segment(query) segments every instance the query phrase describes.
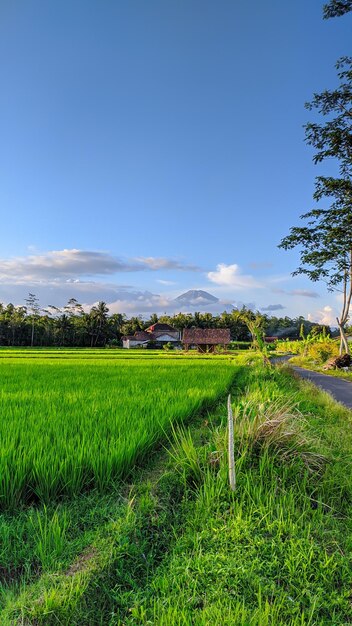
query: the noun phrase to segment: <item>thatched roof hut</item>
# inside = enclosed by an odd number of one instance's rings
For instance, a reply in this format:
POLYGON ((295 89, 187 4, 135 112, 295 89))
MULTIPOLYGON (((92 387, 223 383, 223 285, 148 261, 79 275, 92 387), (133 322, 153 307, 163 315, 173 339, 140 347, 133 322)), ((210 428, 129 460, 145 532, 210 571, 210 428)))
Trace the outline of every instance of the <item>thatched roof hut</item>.
POLYGON ((184 329, 183 334, 182 342, 184 345, 186 350, 193 346, 197 347, 200 352, 207 352, 214 351, 215 346, 220 346, 225 347, 231 342, 230 329, 212 329, 190 328, 188 329, 184 329))

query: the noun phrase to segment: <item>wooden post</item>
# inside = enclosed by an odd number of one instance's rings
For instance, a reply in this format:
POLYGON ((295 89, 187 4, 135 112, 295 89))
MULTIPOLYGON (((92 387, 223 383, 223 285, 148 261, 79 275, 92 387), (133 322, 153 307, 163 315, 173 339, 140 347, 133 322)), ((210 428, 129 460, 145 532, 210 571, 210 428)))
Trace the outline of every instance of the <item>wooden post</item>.
POLYGON ((231 396, 229 393, 228 400, 228 457, 229 473, 229 477, 230 489, 235 492, 236 486, 235 466, 234 457, 234 426, 233 413, 231 403, 231 396))

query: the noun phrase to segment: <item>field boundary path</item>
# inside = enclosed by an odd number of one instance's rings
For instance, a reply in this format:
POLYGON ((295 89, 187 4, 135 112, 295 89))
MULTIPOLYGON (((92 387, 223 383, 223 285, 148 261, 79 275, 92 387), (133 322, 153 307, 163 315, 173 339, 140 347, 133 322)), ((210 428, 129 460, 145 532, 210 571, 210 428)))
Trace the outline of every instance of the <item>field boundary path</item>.
MULTIPOLYGON (((325 374, 320 373, 315 371, 292 365, 288 363, 291 368, 302 378, 310 381, 320 388, 332 395, 334 399, 348 407, 350 409, 352 409, 352 384, 350 381, 325 374)), ((284 356, 282 357, 275 357, 272 359, 272 363, 277 364, 288 361, 292 356, 284 356)))

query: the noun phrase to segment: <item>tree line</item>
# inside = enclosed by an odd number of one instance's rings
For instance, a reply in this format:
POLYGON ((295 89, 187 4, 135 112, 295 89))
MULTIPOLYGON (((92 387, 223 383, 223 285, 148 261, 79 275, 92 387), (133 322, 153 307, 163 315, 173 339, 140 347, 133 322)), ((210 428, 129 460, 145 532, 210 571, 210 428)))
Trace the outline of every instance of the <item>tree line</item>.
MULTIPOLYGON (((79 302, 72 297, 63 308, 51 305, 45 308, 41 307, 35 294, 29 294, 25 306, 15 306, 11 303, 6 305, 0 303, 0 346, 32 346, 43 347, 47 346, 66 347, 92 347, 119 346, 123 335, 132 335, 137 331, 144 330, 156 322, 167 323, 181 331, 185 328, 230 328, 232 341, 251 341, 252 337, 243 318, 243 312, 254 317, 254 313, 244 310, 234 310, 216 315, 206 312, 185 313, 181 312, 171 315, 158 315, 154 312, 147 320, 138 315, 129 317, 121 313, 110 314, 106 302, 99 302, 87 312, 79 302)), ((314 326, 318 332, 322 327, 300 317, 295 318, 261 315, 261 324, 264 334, 268 336, 278 336, 284 338, 297 338, 302 328, 309 334, 314 326)), ((330 332, 329 328, 325 327, 326 332, 330 332)))

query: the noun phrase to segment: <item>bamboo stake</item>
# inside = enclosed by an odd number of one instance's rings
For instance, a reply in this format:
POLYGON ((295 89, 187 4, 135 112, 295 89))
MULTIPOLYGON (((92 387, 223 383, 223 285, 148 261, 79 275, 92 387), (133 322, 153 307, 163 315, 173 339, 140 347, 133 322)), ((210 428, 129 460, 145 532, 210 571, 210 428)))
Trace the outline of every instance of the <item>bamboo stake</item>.
POLYGON ((234 426, 233 413, 231 403, 231 396, 229 393, 228 400, 228 457, 229 473, 229 477, 230 489, 235 492, 236 486, 235 466, 234 455, 234 426))

